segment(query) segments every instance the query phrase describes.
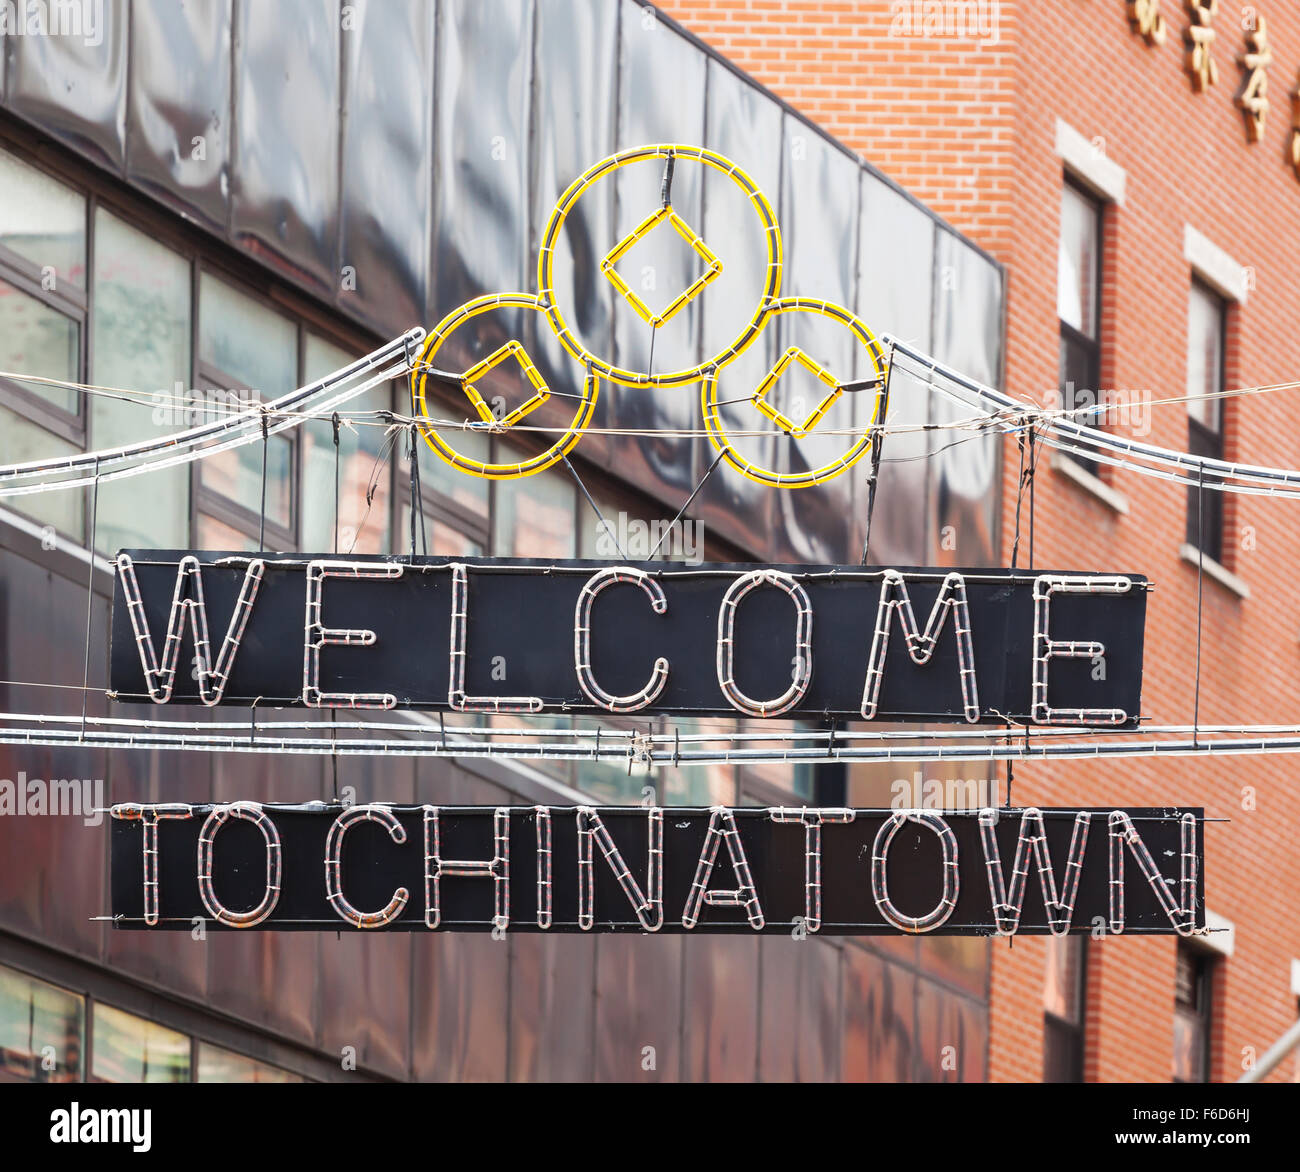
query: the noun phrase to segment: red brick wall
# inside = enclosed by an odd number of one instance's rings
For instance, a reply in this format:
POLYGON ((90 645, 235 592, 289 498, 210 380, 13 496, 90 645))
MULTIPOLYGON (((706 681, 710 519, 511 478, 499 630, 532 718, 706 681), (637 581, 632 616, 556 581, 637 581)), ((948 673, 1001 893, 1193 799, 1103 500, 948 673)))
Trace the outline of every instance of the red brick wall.
MULTIPOLYGON (((1185 394, 1189 266, 1183 256, 1184 224, 1190 223, 1255 272, 1249 301, 1231 312, 1228 386, 1281 384, 1300 376, 1300 182, 1289 166, 1290 101, 1300 63, 1300 10, 1288 0, 1260 0, 1255 6, 1269 21, 1271 107, 1264 141, 1251 145, 1234 99, 1242 80, 1236 59, 1245 50, 1238 7, 1225 3, 1215 23, 1219 85, 1196 95, 1184 70, 1185 5, 1162 0, 1170 31, 1164 46, 1151 47, 1129 29, 1122 0, 1000 5, 997 44, 890 35, 894 6, 886 0, 834 4, 818 0, 672 0, 664 9, 859 152, 995 254, 1008 268, 1007 390, 1040 401, 1057 386, 1056 268, 1062 164, 1053 151, 1058 116, 1099 146, 1127 175, 1127 201, 1107 212, 1102 330, 1104 386, 1158 400, 1185 394)), ((1300 764, 1293 756, 1021 765, 1014 776, 1016 804, 1202 804, 1215 822, 1206 831, 1208 906, 1236 924, 1236 953, 1218 965, 1212 1071, 1215 1080, 1236 1079, 1250 1053, 1261 1054, 1297 1016, 1289 965, 1300 953, 1300 764)), ((1103 477, 1128 500, 1122 516, 1052 469, 1044 454, 1037 479, 1035 563, 1047 567, 1142 572, 1157 583, 1149 604, 1144 712, 1153 724, 1190 724, 1195 696, 1197 573, 1179 554, 1187 522, 1185 489, 1121 469, 1103 477)), ((1292 535, 1300 530, 1300 503, 1237 496, 1227 502, 1224 562, 1249 585, 1246 600, 1205 578, 1200 717, 1204 723, 1283 723, 1300 721, 1300 622, 1292 535)), ((1107 939, 1089 947, 1086 1075, 1093 1080, 1168 1080, 1171 1068, 1175 942, 1163 939, 1107 939)), ((1042 941, 994 942, 989 1076, 997 1080, 1042 1078, 1042 941)), ((1229 455, 1254 463, 1300 466, 1300 391, 1231 399, 1227 408, 1229 455)), ((1150 442, 1181 449, 1188 439, 1185 407, 1176 403, 1150 407, 1150 442)), ((1016 452, 1007 451, 1004 549, 1010 549, 1016 490, 1016 452)), ((1273 1077, 1298 1077, 1295 1055, 1273 1077)))

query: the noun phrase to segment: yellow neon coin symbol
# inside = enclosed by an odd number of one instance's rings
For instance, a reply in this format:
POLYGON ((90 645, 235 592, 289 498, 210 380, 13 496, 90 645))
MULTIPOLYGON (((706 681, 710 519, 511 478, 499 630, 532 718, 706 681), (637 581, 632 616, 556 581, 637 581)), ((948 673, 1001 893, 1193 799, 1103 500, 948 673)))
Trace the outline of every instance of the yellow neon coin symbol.
MULTIPOLYGON (((551 397, 550 389, 520 342, 513 339, 460 375, 462 388, 484 424, 491 424, 493 430, 512 426, 551 397), (473 383, 510 358, 515 358, 534 391, 533 396, 499 421, 473 383)), ((460 453, 431 426, 420 425, 425 440, 444 461, 463 471, 490 479, 508 479, 537 473, 559 462, 575 446, 591 419, 597 399, 599 380, 593 373, 586 376, 581 401, 567 431, 542 453, 526 460, 509 463, 488 463, 460 453)), ((449 314, 429 333, 410 377, 414 412, 429 420, 427 386, 431 369, 436 369, 435 356, 446 341, 459 327, 479 315, 501 308, 520 308, 543 311, 538 298, 530 294, 508 293, 477 297, 449 314)))
MULTIPOLYGON (((570 355, 610 381, 627 387, 675 387, 695 383, 710 369, 720 369, 745 350, 757 337, 770 314, 772 301, 780 295, 782 244, 777 218, 768 200, 751 178, 732 161, 705 148, 661 143, 624 151, 600 161, 574 180, 561 197, 543 233, 538 260, 538 298, 554 333, 570 355), (729 177, 748 199, 762 226, 767 255, 763 291, 748 323, 731 343, 717 354, 696 366, 657 374, 622 369, 591 353, 575 335, 556 301, 554 285, 554 253, 565 222, 580 199, 597 181, 634 162, 670 159, 696 161, 729 177)), ((695 232, 668 206, 650 216, 606 257, 601 267, 646 322, 653 322, 655 317, 612 270, 612 264, 665 218, 706 262, 706 272, 659 315, 660 324, 677 312, 722 270, 720 263, 695 232)))
MULTIPOLYGON (((798 473, 783 473, 751 463, 733 445, 722 422, 718 397, 718 371, 707 372, 702 384, 701 397, 705 422, 710 441, 726 462, 751 480, 774 487, 790 489, 808 487, 828 480, 855 464, 871 447, 871 428, 878 420, 883 394, 886 359, 883 348, 863 322, 848 310, 833 303, 805 298, 792 297, 778 300, 769 307, 773 316, 789 313, 810 312, 838 322, 848 328, 867 351, 871 368, 867 378, 874 379, 873 402, 871 418, 851 447, 839 458, 820 467, 798 473)), ((842 385, 832 374, 792 346, 781 357, 753 394, 752 399, 759 411, 794 438, 803 438, 812 432, 843 393, 842 385), (796 360, 832 390, 802 424, 796 424, 768 402, 766 397, 785 370, 796 360)))
POLYGON ((642 319, 656 328, 669 320, 722 272, 723 265, 699 236, 669 205, 665 205, 645 219, 632 233, 614 247, 601 262, 601 270, 642 319), (636 244, 666 220, 706 264, 705 272, 683 291, 659 314, 653 313, 636 293, 628 286, 615 267, 619 260, 636 244))

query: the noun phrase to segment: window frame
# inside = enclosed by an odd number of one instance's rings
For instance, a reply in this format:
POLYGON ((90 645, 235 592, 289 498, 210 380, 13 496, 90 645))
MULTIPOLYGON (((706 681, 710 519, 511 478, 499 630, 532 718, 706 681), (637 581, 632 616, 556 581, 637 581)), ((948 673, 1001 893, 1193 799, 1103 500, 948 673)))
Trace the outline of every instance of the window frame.
MULTIPOLYGON (((1191 300, 1199 292, 1210 298, 1217 307, 1218 359, 1214 393, 1217 397, 1218 430, 1213 430, 1194 418, 1189 408, 1187 414, 1188 431, 1187 450, 1190 455, 1213 459, 1223 459, 1225 455, 1226 415, 1230 405, 1225 397, 1229 316, 1229 300, 1194 273, 1189 288, 1189 331, 1191 300)), ((1187 507, 1185 538, 1187 544, 1201 556, 1218 564, 1223 565, 1225 520, 1223 494, 1212 489, 1189 484, 1187 491, 1187 507), (1213 534, 1209 543, 1204 542, 1205 531, 1213 534)))
MULTIPOLYGON (((39 267, 31 260, 0 243, 0 279, 77 324, 78 332, 78 360, 73 379, 84 384, 90 363, 90 339, 89 335, 91 280, 94 250, 94 213, 96 198, 93 193, 48 168, 6 140, 0 139, 0 149, 81 197, 83 201, 85 260, 84 289, 63 282, 53 291, 42 287, 39 267)), ((0 378, 0 406, 8 407, 59 438, 85 448, 88 442, 89 415, 85 395, 78 391, 78 411, 67 412, 9 379, 0 378)))
POLYGON ((1217 986, 1217 955, 1209 951, 1193 946, 1180 938, 1177 943, 1176 964, 1181 963, 1185 956, 1196 967, 1195 986, 1197 1003, 1189 1007, 1179 1000, 1176 973, 1173 1003, 1175 1019, 1180 1013, 1199 1019, 1203 1034, 1200 1050, 1200 1078, 1195 1080, 1180 1079, 1171 1071, 1171 1082, 1181 1085, 1193 1085, 1211 1082, 1212 1033, 1214 1022, 1214 999, 1217 986))
MULTIPOLYGON (((1096 328, 1093 336, 1067 322, 1058 315, 1058 392, 1062 409, 1069 410, 1076 405, 1065 401, 1066 386, 1060 377, 1067 344, 1081 349, 1085 354, 1088 367, 1088 379, 1094 386, 1081 388, 1095 396, 1094 406, 1100 405, 1103 338, 1102 321, 1102 293, 1105 277, 1105 232, 1107 224, 1107 202, 1066 170, 1063 174, 1062 191, 1062 205, 1067 191, 1072 191, 1092 209, 1096 244, 1092 280, 1092 319, 1096 328)), ((1099 462, 1077 452, 1061 452, 1062 456, 1070 459, 1088 473, 1100 479, 1102 467, 1099 462)), ((1099 412, 1088 425, 1099 430, 1104 417, 1099 412)), ((1058 240, 1063 228, 1063 209, 1058 218, 1058 240)), ((1060 289, 1058 272, 1058 307, 1060 289)))
POLYGON ((1078 949, 1075 987, 1071 992, 1077 1004, 1077 1021, 1061 1017, 1044 1003, 1043 1010, 1044 1031, 1043 1056, 1043 1081, 1048 1081, 1049 1066, 1048 1057, 1049 1040, 1068 1043, 1072 1052, 1068 1054, 1070 1069, 1068 1073, 1078 1077, 1056 1078, 1051 1081, 1064 1084, 1081 1083, 1086 1081, 1087 997, 1088 986, 1087 977, 1088 950, 1086 937, 1077 933, 1049 939, 1049 948, 1058 940, 1078 949))

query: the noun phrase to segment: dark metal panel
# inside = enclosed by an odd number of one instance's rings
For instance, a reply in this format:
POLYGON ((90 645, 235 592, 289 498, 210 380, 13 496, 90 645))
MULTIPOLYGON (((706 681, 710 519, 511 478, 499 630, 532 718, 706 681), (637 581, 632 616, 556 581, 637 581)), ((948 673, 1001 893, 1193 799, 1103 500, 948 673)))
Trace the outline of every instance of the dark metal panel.
POLYGON ((126 127, 126 177, 147 192, 223 234, 228 220, 230 171, 232 0, 193 0, 181 5, 172 0, 133 0, 131 22, 130 119, 126 127))
MULTIPOLYGON (((302 938, 296 933, 212 932, 208 937, 208 1004, 310 1045, 319 1038, 317 982, 321 966, 320 949, 331 937, 321 933, 302 938)), ((330 796, 320 760, 277 756, 213 756, 213 801, 246 801, 305 802, 330 796)), ((348 759, 341 768, 350 772, 363 763, 348 759)), ((214 849, 220 851, 219 838, 214 849)))
POLYGON ((841 1078, 846 1081, 910 1082, 913 1063, 916 977, 912 972, 864 949, 847 944, 842 953, 843 977, 844 1025, 842 1040, 841 1078))
MULTIPOLYGON (((91 919, 104 913, 106 827, 88 811, 108 800, 107 754, 78 749, 14 746, 0 750, 0 777, 17 788, 42 783, 30 792, 45 796, 47 813, 25 814, 0 816, 0 921, 7 927, 59 946, 94 955, 100 950, 102 926, 91 919), (54 780, 79 781, 77 808, 56 814, 51 804, 54 780)), ((0 558, 0 678, 72 686, 65 688, 0 686, 0 697, 7 711, 39 711, 73 716, 81 712, 85 588, 5 551, 0 558)), ((91 662, 90 693, 89 715, 104 714, 105 663, 100 642, 91 662)), ((107 605, 97 597, 93 608, 92 639, 102 640, 107 621, 107 605)))
POLYGON ((537 1082, 589 1081, 593 1076, 595 1041, 595 938, 511 934, 509 1061, 510 1081, 537 1082))
MULTIPOLYGON (((854 306, 857 257, 859 166, 797 119, 785 116, 782 140, 785 164, 779 213, 786 247, 783 295, 830 301, 845 307, 854 306)), ((777 491, 773 556, 801 562, 858 560, 850 546, 854 481, 864 477, 864 464, 811 489, 777 491)), ((781 350, 795 345, 842 381, 852 380, 866 357, 848 329, 812 313, 785 314, 774 322, 781 350)), ((857 395, 842 395, 810 437, 797 441, 780 436, 776 441, 778 469, 798 472, 833 461, 855 442, 851 434, 829 434, 838 428, 850 431, 854 427, 857 395)), ((772 401, 790 416, 802 419, 811 413, 825 390, 799 367, 791 367, 771 391, 772 401)))
MULTIPOLYGON (((535 155, 530 264, 527 288, 535 291, 536 247, 554 208, 569 183, 598 160, 612 153, 615 135, 619 5, 605 0, 548 0, 537 8, 535 104, 533 144, 535 155)), ((567 320, 592 351, 607 358, 611 353, 614 288, 601 274, 598 263, 614 244, 614 183, 605 180, 585 195, 571 212, 556 247, 554 286, 559 304, 567 320)), ((540 316, 533 321, 537 365, 552 388, 571 394, 582 391, 583 370, 564 350, 540 316)), ((612 446, 620 449, 627 441, 611 441, 605 435, 587 434, 577 451, 583 458, 608 466, 612 446)), ((625 391, 602 384, 591 428, 610 427, 613 400, 625 391)), ((573 418, 572 403, 553 402, 551 416, 573 418)))
POLYGON ((688 941, 684 946, 682 988, 683 1012, 683 1080, 752 1082, 756 1071, 759 983, 758 940, 742 937, 703 937, 688 941))
POLYGON ((436 274, 428 321, 435 324, 465 301, 480 294, 536 290, 528 271, 528 139, 533 7, 531 0, 450 0, 439 5, 436 93, 436 218, 434 236, 436 274))
MULTIPOLYGON (((1000 270, 965 242, 947 230, 938 233, 935 261, 934 354, 940 361, 985 384, 996 385, 1000 378, 1003 281, 1000 270)), ((988 565, 994 561, 1000 545, 996 528, 1000 495, 999 438, 995 435, 978 436, 966 431, 950 430, 936 433, 936 448, 932 564, 988 565)), ((951 421, 972 415, 971 409, 937 393, 931 400, 933 422, 951 421)))
MULTIPOLYGON (((98 164, 120 173, 124 162, 129 14, 127 4, 77 4, 57 6, 65 10, 60 18, 49 2, 30 6, 43 16, 48 30, 54 18, 72 21, 65 35, 25 35, 6 37, 8 59, 5 79, 7 104, 98 164)), ((29 4, 16 4, 20 19, 28 12, 29 4)))
POLYGON ((775 937, 760 943, 762 972, 759 1071, 760 1081, 793 1081, 808 1082, 833 1081, 839 1077, 840 993, 839 946, 810 937, 799 940, 775 937))
POLYGON ((913 1076, 916 1081, 965 1082, 984 1081, 987 1077, 988 1039, 988 1009, 951 993, 921 978, 917 990, 917 1038, 916 1061, 913 1076))
MULTIPOLYGON (((935 221, 912 202, 866 170, 862 175, 857 314, 877 336, 888 333, 928 352, 931 342, 935 233, 935 221)), ((902 431, 886 436, 871 531, 870 561, 875 564, 924 564, 928 554, 925 501, 930 490, 930 461, 926 458, 933 445, 931 433, 902 431)), ((928 388, 900 363, 891 377, 887 422, 892 428, 928 424, 931 398, 928 388)), ((860 548, 865 540, 868 490, 865 476, 854 475, 854 548, 860 548)), ((871 403, 864 397, 859 401, 859 422, 864 422, 871 403)))
MULTIPOLYGON (((720 350, 742 331, 763 289, 766 251, 763 229, 745 198, 728 178, 710 170, 705 177, 704 239, 725 265, 722 274, 709 288, 703 303, 703 348, 706 355, 720 350)), ((782 163, 778 144, 781 132, 781 110, 756 87, 716 61, 709 60, 706 145, 734 161, 756 181, 775 209, 779 204, 782 163)), ((748 479, 723 462, 713 472, 691 511, 710 529, 752 551, 767 552, 777 493, 748 479)), ((723 371, 724 401, 754 390, 778 356, 776 330, 769 326, 744 354, 723 371)), ((749 402, 722 405, 720 413, 729 431, 754 430, 764 421, 749 402)), ((735 440, 747 454, 771 468, 776 446, 771 436, 735 440)), ((704 472, 717 456, 711 442, 698 440, 697 466, 704 472)), ((695 398, 695 427, 702 423, 696 388, 686 392, 695 398)))
POLYGON ((435 9, 431 0, 354 0, 343 37, 343 97, 341 207, 341 261, 345 278, 355 279, 355 294, 344 285, 343 303, 389 335, 425 321, 433 183, 432 146, 433 108, 429 98, 433 75, 435 9), (355 306, 346 305, 355 295, 355 306))
POLYGON ((412 934, 414 957, 413 1055, 413 1075, 419 1081, 504 1082, 507 1072, 507 1042, 510 946, 504 938, 412 934))
POLYGON ((231 168, 232 195, 231 230, 235 242, 285 276, 334 297, 337 291, 339 115, 340 105, 340 11, 338 0, 278 0, 276 4, 240 3, 236 9, 235 128, 231 168), (286 53, 286 41, 292 41, 293 53, 286 53))
MULTIPOLYGON (((620 150, 653 143, 699 144, 705 133, 706 54, 654 17, 654 11, 624 4, 620 29, 621 63, 618 93, 619 125, 617 144, 620 150)), ((652 309, 660 309, 697 278, 702 264, 683 240, 663 223, 624 257, 618 270, 652 309)), ((616 453, 619 473, 669 504, 674 515, 694 486, 692 441, 670 436, 630 440, 616 453)), ((615 427, 688 430, 699 426, 698 387, 688 386, 671 389, 611 389, 615 427)), ((628 165, 616 174, 617 208, 615 233, 605 252, 659 207, 664 167, 656 160, 628 165)), ((712 293, 711 287, 654 333, 653 370, 663 371, 693 366, 704 356, 699 353, 700 303, 712 293)), ((614 297, 615 349, 617 365, 634 370, 651 370, 651 330, 622 296, 614 297)), ((674 209, 698 232, 703 230, 702 165, 682 164, 676 167, 670 199, 674 209)))
POLYGON ((596 1079, 600 1081, 639 1082, 671 1082, 679 1080, 682 995, 680 978, 683 941, 675 937, 613 935, 600 938, 596 944, 596 1079))

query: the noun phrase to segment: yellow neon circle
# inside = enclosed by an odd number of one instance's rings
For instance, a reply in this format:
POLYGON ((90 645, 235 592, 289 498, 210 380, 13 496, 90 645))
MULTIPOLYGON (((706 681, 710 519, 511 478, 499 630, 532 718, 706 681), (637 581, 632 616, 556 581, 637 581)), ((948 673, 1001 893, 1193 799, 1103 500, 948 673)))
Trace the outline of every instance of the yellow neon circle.
MULTIPOLYGON (((494 430, 504 430, 549 399, 551 392, 522 345, 514 339, 461 375, 463 389, 479 417, 494 430), (501 421, 497 421, 470 378, 481 376, 510 357, 518 362, 535 394, 501 421)), ((567 432, 545 451, 525 461, 503 464, 484 462, 462 454, 448 444, 432 426, 420 426, 426 442, 443 460, 462 471, 488 479, 509 479, 527 476, 548 469, 565 457, 577 443, 593 416, 600 382, 594 373, 588 373, 584 380, 582 400, 567 432)), ((538 298, 530 294, 508 293, 477 297, 448 314, 429 334, 409 378, 415 413, 429 421, 425 387, 437 352, 454 331, 474 317, 498 308, 525 308, 543 312, 538 298)))
MULTIPOLYGON (((776 216, 766 197, 751 178, 732 161, 705 148, 674 144, 658 144, 623 151, 598 162, 571 183, 555 207, 542 238, 538 261, 538 300, 551 327, 566 350, 582 364, 590 363, 592 370, 617 384, 630 387, 675 387, 697 382, 709 368, 720 369, 742 352, 756 339, 771 311, 771 303, 779 296, 782 264, 782 240, 776 216), (566 219, 583 194, 599 180, 630 163, 669 158, 694 160, 727 175, 747 196, 763 226, 767 255, 764 289, 750 321, 725 350, 696 366, 661 374, 641 373, 614 366, 590 353, 579 341, 561 313, 554 294, 554 250, 566 219)), ((659 318, 664 320, 697 294, 721 267, 707 249, 693 232, 687 237, 684 223, 672 223, 710 267, 707 276, 698 281, 659 318)), ((614 261, 668 214, 669 209, 660 209, 640 225, 629 238, 614 247, 602 268, 609 277, 614 261)), ((632 297, 629 301, 645 320, 652 321, 632 297)))
MULTIPOLYGON (((812 312, 839 322, 847 327, 867 350, 874 374, 866 376, 880 380, 875 388, 872 415, 862 434, 845 454, 833 462, 802 473, 781 473, 752 464, 736 451, 722 424, 717 395, 717 371, 707 371, 700 390, 706 428, 712 445, 730 465, 750 479, 769 486, 783 488, 801 488, 823 483, 855 464, 869 449, 871 442, 871 426, 877 422, 883 397, 883 381, 887 364, 883 348, 865 324, 850 311, 832 303, 813 299, 793 297, 778 300, 768 308, 772 316, 796 312, 812 312)), ((844 392, 831 374, 794 347, 785 352, 755 390, 752 399, 758 410, 794 438, 802 438, 810 433, 844 392), (785 369, 795 360, 804 366, 829 388, 828 395, 802 423, 791 420, 767 403, 765 397, 785 369)))

